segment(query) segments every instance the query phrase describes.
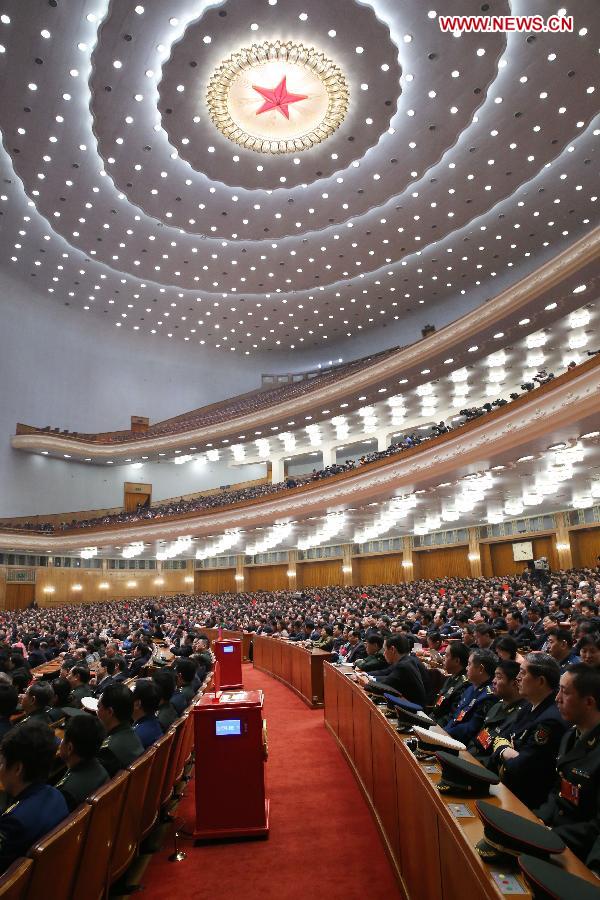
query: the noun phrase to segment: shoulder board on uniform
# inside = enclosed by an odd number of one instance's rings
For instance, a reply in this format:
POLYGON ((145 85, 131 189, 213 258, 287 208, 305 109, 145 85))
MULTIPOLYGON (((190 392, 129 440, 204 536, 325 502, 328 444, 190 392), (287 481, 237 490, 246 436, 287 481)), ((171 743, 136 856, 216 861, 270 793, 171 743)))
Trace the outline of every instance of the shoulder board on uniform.
POLYGON ((110 744, 109 743, 109 739, 107 738, 102 742, 100 750, 101 749, 105 749, 109 748, 110 744))
POLYGON ((19 801, 16 801, 12 804, 5 810, 4 815, 10 814, 19 804, 19 801))

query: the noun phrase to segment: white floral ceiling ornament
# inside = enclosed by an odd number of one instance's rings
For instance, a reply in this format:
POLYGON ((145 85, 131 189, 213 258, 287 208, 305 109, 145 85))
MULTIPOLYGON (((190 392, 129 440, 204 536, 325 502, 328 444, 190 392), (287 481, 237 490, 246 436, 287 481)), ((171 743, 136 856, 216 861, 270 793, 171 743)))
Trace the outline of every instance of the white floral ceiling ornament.
POLYGON ((207 105, 211 119, 220 132, 231 141, 247 149, 268 154, 283 154, 307 150, 331 136, 344 121, 349 106, 349 90, 345 76, 336 64, 319 51, 295 42, 267 42, 242 49, 223 61, 210 79, 207 90, 207 105))

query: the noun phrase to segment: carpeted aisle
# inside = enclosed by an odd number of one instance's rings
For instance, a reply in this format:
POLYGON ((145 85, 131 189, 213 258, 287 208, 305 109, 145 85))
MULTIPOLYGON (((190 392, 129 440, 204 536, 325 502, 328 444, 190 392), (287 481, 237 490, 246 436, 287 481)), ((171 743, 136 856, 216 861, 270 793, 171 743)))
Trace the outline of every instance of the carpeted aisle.
MULTIPOLYGON (((399 895, 399 890, 369 810, 340 750, 323 724, 323 712, 309 709, 292 691, 276 680, 245 664, 244 683, 246 688, 264 690, 270 754, 267 766, 267 790, 271 801, 270 834, 267 841, 252 841, 194 847, 189 839, 180 841, 188 856, 186 861, 171 864, 167 858, 172 851, 172 843, 168 839, 163 850, 154 856, 144 875, 144 896, 151 900, 171 900, 175 897, 257 900, 278 900, 316 896, 330 900, 388 900, 399 895)), ((183 818, 186 830, 192 830, 194 814, 193 783, 178 810, 177 819, 183 818)))

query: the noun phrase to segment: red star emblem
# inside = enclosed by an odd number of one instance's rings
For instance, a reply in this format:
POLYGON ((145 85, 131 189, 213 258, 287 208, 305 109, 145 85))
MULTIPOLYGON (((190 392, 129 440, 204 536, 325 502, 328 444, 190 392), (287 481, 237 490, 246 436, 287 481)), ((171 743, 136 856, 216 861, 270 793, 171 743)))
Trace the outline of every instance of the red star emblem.
POLYGON ((253 89, 259 93, 265 100, 261 107, 257 110, 256 115, 272 110, 279 110, 282 115, 289 119, 289 114, 288 105, 303 100, 308 99, 307 95, 294 94, 288 92, 286 84, 286 76, 283 77, 279 84, 273 89, 269 89, 253 85, 253 89))

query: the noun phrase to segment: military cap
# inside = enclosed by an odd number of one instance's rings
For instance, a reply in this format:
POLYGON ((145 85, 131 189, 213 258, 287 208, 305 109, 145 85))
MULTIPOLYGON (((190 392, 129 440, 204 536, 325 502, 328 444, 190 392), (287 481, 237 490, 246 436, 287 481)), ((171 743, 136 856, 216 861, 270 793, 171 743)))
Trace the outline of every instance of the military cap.
POLYGON ((375 698, 379 698, 379 702, 385 702, 385 694, 391 694, 395 696, 402 697, 401 693, 388 685, 382 684, 375 681, 370 681, 363 686, 366 693, 373 695, 372 699, 376 702, 375 698))
POLYGON ((596 900, 600 894, 600 887, 593 884, 548 862, 535 857, 526 855, 518 857, 518 861, 535 900, 579 900, 596 900))
POLYGON ((481 800, 476 800, 476 810, 484 825, 484 839, 477 843, 476 850, 484 860, 490 862, 503 859, 507 856, 515 857, 524 852, 530 855, 546 859, 552 854, 561 853, 565 848, 565 844, 557 834, 543 825, 481 800))
POLYGON ((466 750, 466 746, 461 742, 456 740, 445 734, 429 731, 425 728, 415 725, 413 729, 418 739, 418 745, 420 750, 432 755, 441 750, 446 751, 456 756, 462 750, 466 750))
POLYGON ((440 751, 435 754, 442 767, 442 775, 437 787, 441 794, 447 793, 458 795, 477 797, 483 797, 488 795, 490 786, 499 784, 500 780, 497 776, 481 765, 475 764, 445 751, 440 751))
POLYGON ((399 728, 407 729, 414 725, 419 725, 425 728, 433 727, 437 723, 427 716, 424 712, 421 706, 392 694, 386 692, 384 696, 388 703, 388 706, 396 712, 399 723, 399 728))

